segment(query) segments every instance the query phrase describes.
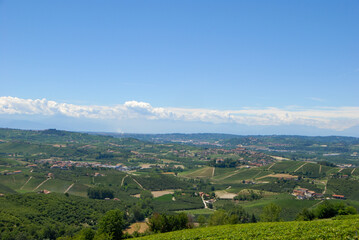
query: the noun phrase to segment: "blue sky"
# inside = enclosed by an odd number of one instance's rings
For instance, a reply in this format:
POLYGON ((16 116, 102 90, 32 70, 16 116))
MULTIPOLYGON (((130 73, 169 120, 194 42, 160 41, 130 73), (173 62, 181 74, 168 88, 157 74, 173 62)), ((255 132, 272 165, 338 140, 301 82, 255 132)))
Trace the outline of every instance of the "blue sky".
POLYGON ((0 8, 0 127, 13 126, 23 128, 30 126, 27 122, 38 123, 39 128, 55 125, 59 128, 73 130, 152 132, 219 132, 269 134, 331 134, 359 136, 359 43, 359 2, 354 0, 342 1, 154 1, 100 1, 82 0, 73 1, 1 0, 0 8), (78 127, 71 126, 71 120, 79 121, 78 127), (47 99, 42 104, 36 99, 47 99), (242 110, 258 111, 248 113, 242 110), (99 115, 88 114, 94 111, 99 115), (69 118, 68 122, 61 119, 69 118))

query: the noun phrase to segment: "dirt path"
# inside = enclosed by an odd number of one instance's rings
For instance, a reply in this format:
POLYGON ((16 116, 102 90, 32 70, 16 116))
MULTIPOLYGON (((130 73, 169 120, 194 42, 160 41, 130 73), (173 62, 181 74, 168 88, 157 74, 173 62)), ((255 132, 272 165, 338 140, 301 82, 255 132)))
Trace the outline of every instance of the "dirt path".
POLYGON ((74 183, 72 184, 66 189, 64 193, 66 193, 73 187, 74 183))
POLYGON ((310 207, 311 208, 313 208, 322 203, 324 200, 321 200, 321 201, 317 203, 310 207))
POLYGON ((206 210, 208 207, 203 197, 203 196, 202 194, 201 198, 205 207, 206 210))
POLYGON ((295 170, 293 171, 296 172, 300 169, 307 164, 309 163, 305 163, 299 167, 295 170))
POLYGON ((254 174, 253 179, 256 179, 257 176, 263 172, 261 171, 260 171, 255 175, 254 174))
POLYGON ((32 176, 29 177, 29 178, 25 183, 20 189, 21 191, 25 185, 32 179, 32 176))
POLYGON ((141 189, 145 190, 145 188, 135 179, 131 177, 132 180, 139 185, 141 189))
POLYGON ((263 179, 264 178, 269 177, 273 174, 270 174, 263 176, 256 179, 257 180, 263 179))
POLYGON ((338 170, 338 174, 339 173, 345 168, 341 168, 338 170))
POLYGON ((325 184, 325 186, 322 194, 324 195, 326 193, 327 189, 327 182, 329 181, 326 181, 325 184))
POLYGON ((49 180, 52 178, 47 178, 47 179, 38 185, 33 191, 37 190, 37 189, 49 180))
POLYGON ((214 177, 215 171, 215 167, 213 167, 212 178, 214 177))
POLYGON ((256 179, 258 180, 268 177, 280 178, 284 178, 293 179, 298 178, 298 176, 296 176, 288 174, 270 174, 263 176, 256 179))
POLYGON ((274 163, 270 165, 267 170, 269 170, 277 163, 274 163))
POLYGON ((321 174, 322 169, 322 165, 320 165, 319 170, 319 174, 321 174))
POLYGON ((123 178, 121 184, 121 188, 123 186, 125 178, 129 176, 127 175, 124 177, 123 178))
POLYGON ((351 176, 353 174, 356 169, 355 167, 351 172, 351 176))

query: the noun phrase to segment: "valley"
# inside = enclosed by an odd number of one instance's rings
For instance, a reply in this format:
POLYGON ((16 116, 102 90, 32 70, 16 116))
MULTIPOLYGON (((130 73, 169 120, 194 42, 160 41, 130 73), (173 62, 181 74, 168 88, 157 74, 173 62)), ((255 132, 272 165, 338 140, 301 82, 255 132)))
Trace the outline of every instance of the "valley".
POLYGON ((12 234, 30 234, 27 229, 39 223, 47 222, 43 227, 37 227, 33 234, 42 234, 48 227, 59 236, 70 236, 80 231, 84 224, 95 229, 100 218, 110 209, 119 209, 126 213, 125 218, 126 225, 130 230, 126 234, 139 234, 134 229, 134 223, 138 223, 138 229, 143 229, 143 222, 155 214, 185 214, 191 216, 193 224, 200 224, 202 217, 210 218, 229 206, 242 208, 248 215, 259 220, 266 206, 273 204, 280 207, 279 220, 284 221, 294 221, 304 209, 314 210, 326 202, 335 204, 341 203, 359 210, 359 174, 356 153, 359 140, 355 138, 317 138, 288 136, 258 137, 251 136, 245 137, 209 134, 196 136, 191 140, 191 135, 162 138, 158 135, 154 140, 150 135, 137 139, 132 136, 113 136, 61 131, 53 129, 38 131, 7 129, 0 129, 0 191, 2 236, 12 236, 12 234), (77 214, 84 217, 75 220, 71 212, 66 211, 79 204, 84 205, 77 214), (344 152, 340 155, 324 156, 321 145, 326 145, 326 152, 344 152), (64 216, 72 221, 66 220, 57 225, 64 216), (288 152, 271 150, 286 148, 288 152), (311 150, 310 156, 304 152, 311 150), (13 229, 14 224, 19 228, 13 229))

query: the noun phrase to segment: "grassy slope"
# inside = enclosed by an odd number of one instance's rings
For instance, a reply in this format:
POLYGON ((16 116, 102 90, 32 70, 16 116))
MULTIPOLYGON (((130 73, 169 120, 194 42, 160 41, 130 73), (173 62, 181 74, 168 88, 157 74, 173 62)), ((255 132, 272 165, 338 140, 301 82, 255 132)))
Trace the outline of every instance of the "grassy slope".
POLYGON ((308 200, 304 201, 296 200, 293 196, 286 194, 275 195, 270 197, 251 202, 246 202, 241 205, 250 213, 254 213, 258 217, 261 213, 263 207, 271 203, 276 204, 282 208, 281 217, 284 221, 294 220, 297 214, 304 208, 309 208, 318 203, 318 200, 308 200))
POLYGON ((193 171, 190 171, 183 173, 180 174, 181 177, 192 178, 211 178, 213 173, 213 167, 202 167, 204 168, 197 169, 193 171))
POLYGON ((187 239, 266 239, 357 239, 357 234, 359 227, 359 223, 358 219, 349 219, 347 220, 324 220, 308 222, 292 222, 262 223, 230 225, 210 227, 178 231, 168 233, 152 235, 141 238, 140 239, 187 239))

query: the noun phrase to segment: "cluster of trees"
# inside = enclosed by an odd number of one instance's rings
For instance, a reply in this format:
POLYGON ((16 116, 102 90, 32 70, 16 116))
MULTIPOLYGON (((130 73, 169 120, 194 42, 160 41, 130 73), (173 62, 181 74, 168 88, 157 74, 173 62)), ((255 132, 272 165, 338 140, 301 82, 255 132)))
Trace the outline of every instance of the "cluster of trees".
POLYGON ((333 163, 326 161, 319 161, 318 164, 325 166, 333 167, 337 167, 337 165, 333 163))
POLYGON ((252 215, 248 214, 241 206, 232 204, 233 203, 229 203, 224 205, 221 209, 217 210, 212 214, 208 220, 202 215, 198 217, 197 221, 202 225, 208 225, 212 226, 229 224, 250 223, 257 222, 257 218, 252 214, 252 215))
POLYGON ((114 155, 111 153, 103 153, 99 152, 98 155, 97 157, 96 155, 96 158, 97 160, 102 159, 110 159, 114 158, 114 155))
MULTIPOLYGON (((250 214, 245 211, 244 208, 239 205, 235 205, 231 203, 226 204, 220 209, 216 211, 212 214, 207 222, 204 216, 199 216, 197 220, 202 226, 207 224, 211 226, 230 224, 250 223, 254 223, 258 221, 258 218, 254 214, 250 214)), ((265 222, 272 222, 281 221, 280 217, 281 209, 278 205, 271 203, 264 207, 260 216, 260 221, 265 222)))
MULTIPOLYGON (((21 239, 55 239, 66 236, 73 236, 81 230, 85 226, 92 228, 96 228, 100 220, 105 213, 113 209, 127 210, 131 214, 135 210, 131 203, 115 201, 98 201, 86 198, 69 195, 52 193, 47 195, 34 193, 28 193, 26 194, 13 194, 0 197, 0 239, 8 240, 21 239)), ((127 225, 130 222, 127 214, 124 219, 127 225)))
MULTIPOLYGON (((126 225, 125 226, 124 214, 120 210, 116 209, 115 210, 111 210, 107 212, 100 220, 96 231, 91 228, 84 228, 78 233, 73 236, 65 236, 56 239, 63 240, 119 240, 124 238, 123 231, 126 225)), ((54 238, 49 238, 52 239, 54 238)))
POLYGON ((183 229, 192 228, 193 226, 192 221, 190 221, 189 217, 184 213, 183 213, 172 215, 163 214, 155 213, 149 220, 149 225, 150 231, 157 233, 160 233, 174 231, 183 229))
POLYGON ((271 203, 264 207, 260 216, 260 220, 263 222, 276 222, 281 220, 280 218, 280 214, 282 210, 281 207, 275 204, 271 203))
POLYGON ((94 188, 88 188, 87 194, 89 198, 94 199, 103 199, 108 198, 112 199, 114 196, 114 191, 113 191, 109 189, 98 187, 94 188))
POLYGON ((317 218, 320 219, 330 218, 334 217, 338 215, 348 215, 357 214, 357 209, 352 206, 345 205, 345 204, 341 202, 337 203, 332 203, 328 201, 325 201, 315 209, 314 210, 304 209, 297 215, 296 220, 303 221, 310 221, 317 218))
POLYGON ((221 168, 234 168, 238 166, 239 164, 240 166, 240 162, 231 158, 227 158, 222 161, 217 163, 216 160, 213 160, 212 163, 208 164, 211 166, 221 168))
POLYGON ((258 200, 262 198, 264 196, 260 193, 257 193, 252 190, 250 190, 248 194, 243 194, 239 193, 238 196, 235 197, 234 200, 245 201, 249 201, 258 200))

